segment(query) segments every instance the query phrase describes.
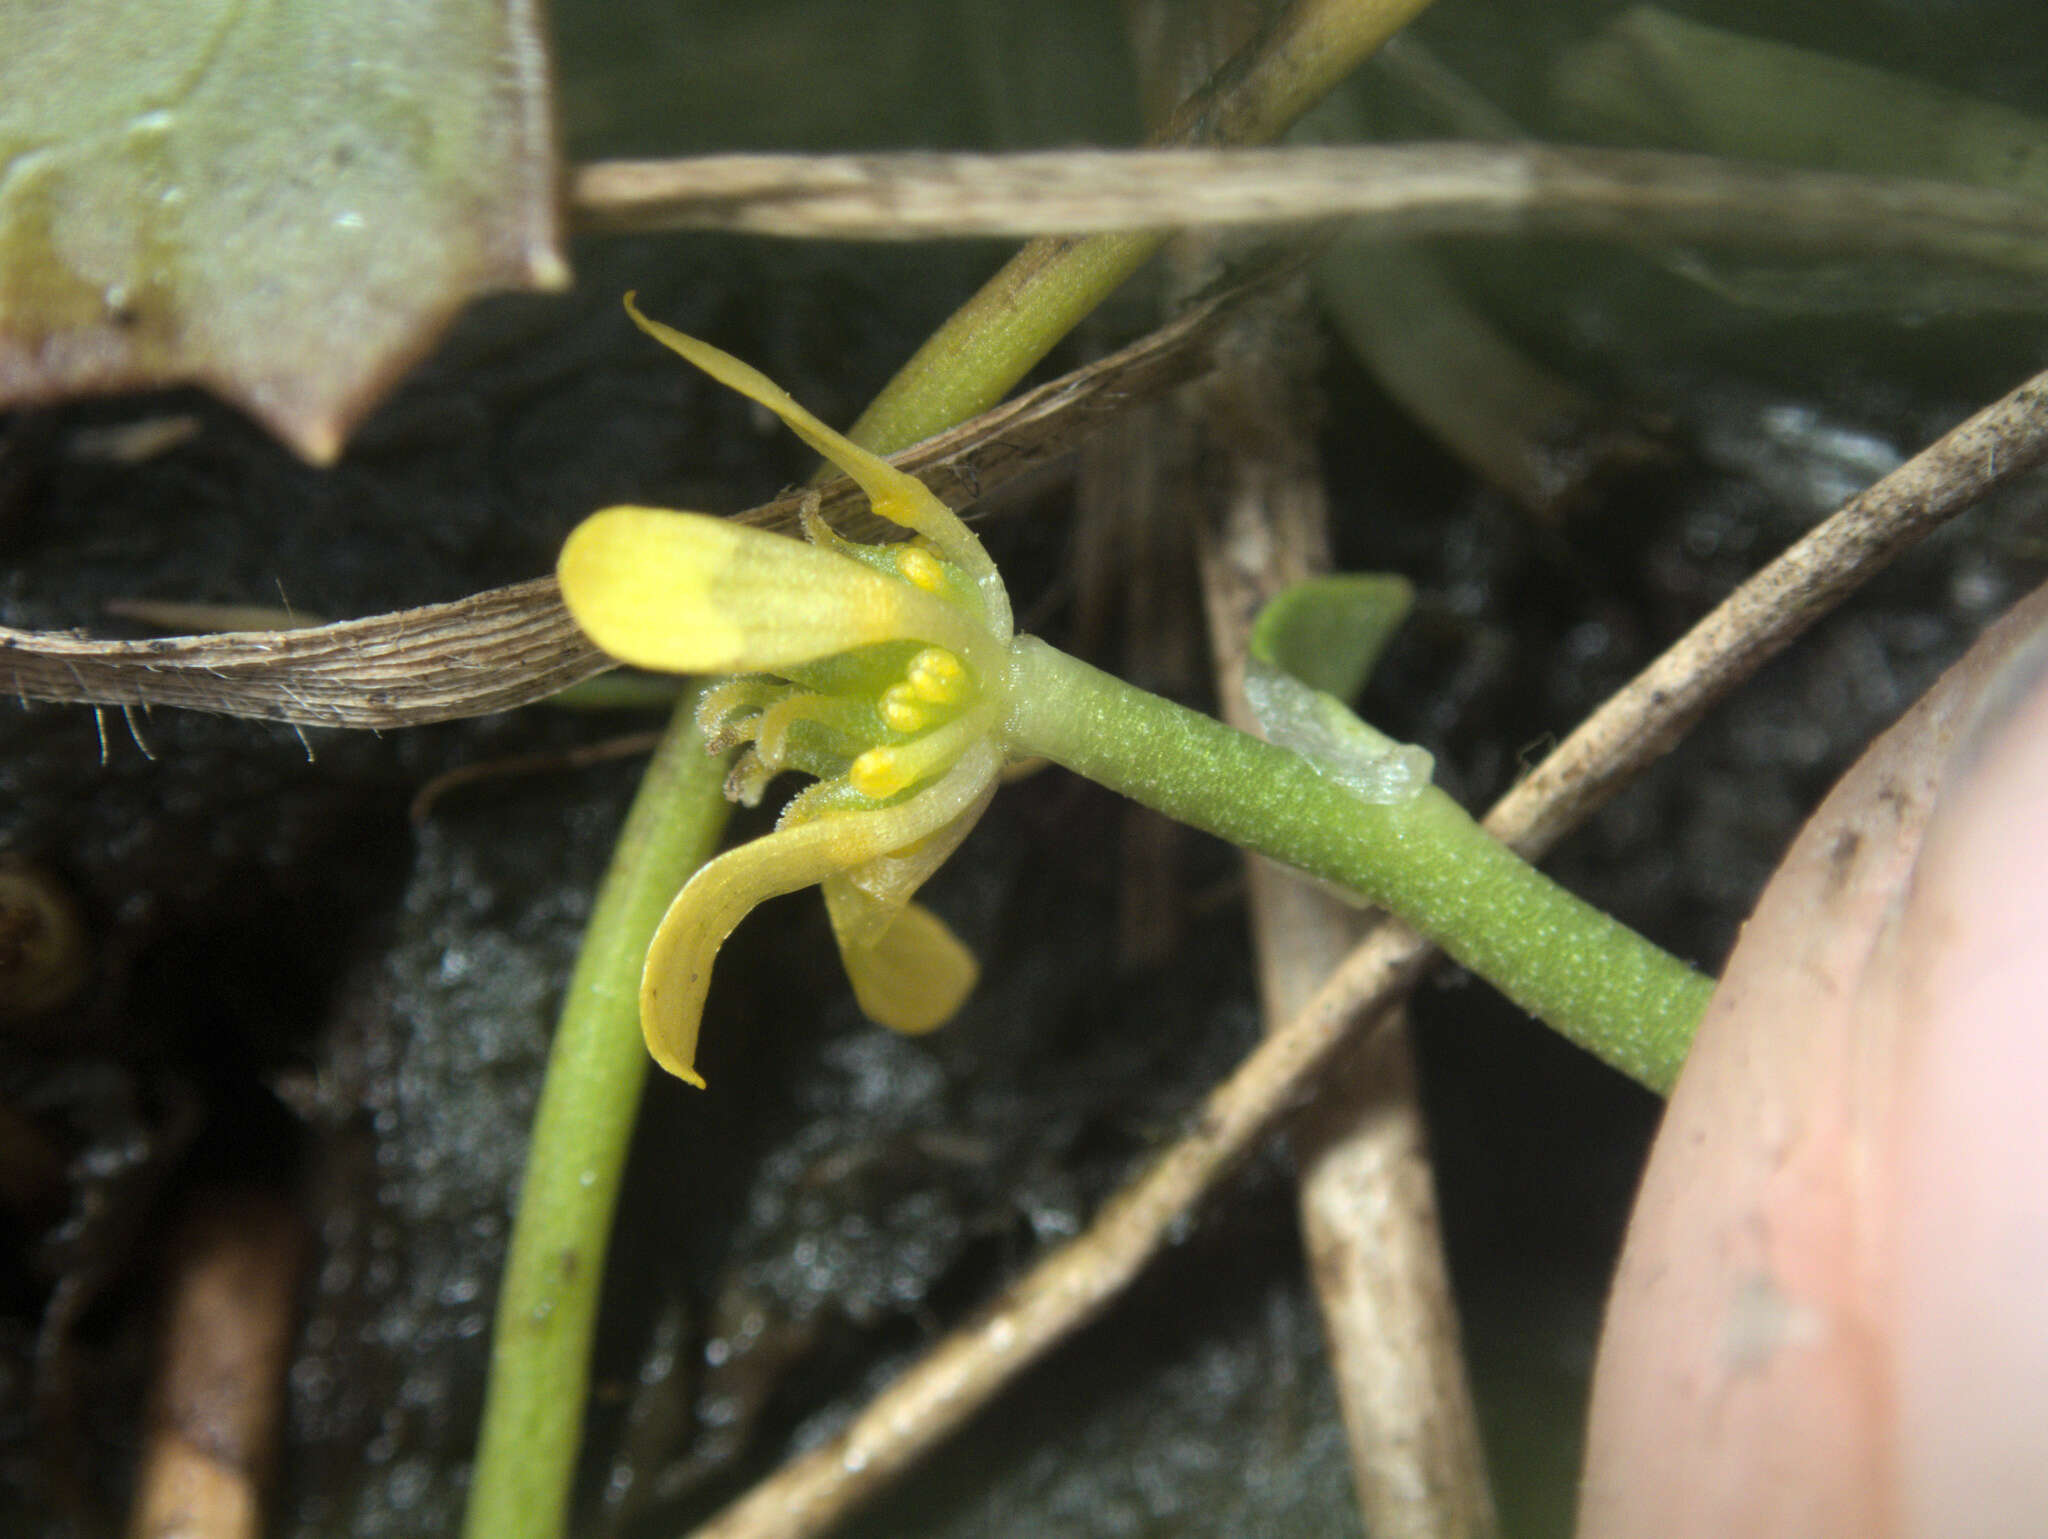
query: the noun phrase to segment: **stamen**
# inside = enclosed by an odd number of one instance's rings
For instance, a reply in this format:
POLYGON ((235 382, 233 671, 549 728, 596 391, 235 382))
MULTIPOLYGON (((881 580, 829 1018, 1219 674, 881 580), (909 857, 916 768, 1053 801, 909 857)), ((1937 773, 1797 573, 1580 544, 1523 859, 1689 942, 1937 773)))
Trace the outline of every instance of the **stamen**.
POLYGON ((942 592, 946 585, 945 569, 938 558, 918 546, 905 545, 898 548, 895 557, 897 568, 904 578, 914 586, 926 592, 936 594, 942 592))
POLYGON ((854 759, 847 772, 848 782, 858 791, 874 800, 884 800, 949 766, 975 740, 987 732, 992 723, 993 711, 985 707, 969 712, 909 742, 895 746, 870 748, 854 759))
POLYGON ((798 721, 816 722, 842 730, 849 726, 847 704, 816 693, 798 693, 770 706, 761 713, 754 734, 761 760, 777 773, 787 766, 789 732, 798 721))
POLYGON ((964 665, 956 655, 935 646, 919 652, 908 665, 905 676, 908 687, 917 699, 934 704, 949 704, 959 702, 968 692, 970 678, 964 665))
POLYGON ((696 724, 706 738, 709 752, 720 752, 750 738, 754 730, 754 719, 763 709, 790 692, 790 686, 755 676, 742 676, 710 687, 701 696, 696 712, 696 724))
POLYGON ((894 731, 905 733, 918 732, 930 723, 931 713, 910 682, 891 685, 882 695, 880 710, 885 724, 894 731))
POLYGON ((798 511, 799 522, 805 538, 812 544, 844 554, 852 543, 833 529, 822 514, 822 495, 814 491, 807 494, 800 503, 798 511))
POLYGON ((726 800, 748 807, 758 806, 775 773, 763 760, 755 748, 747 747, 737 756, 728 773, 723 789, 726 800))

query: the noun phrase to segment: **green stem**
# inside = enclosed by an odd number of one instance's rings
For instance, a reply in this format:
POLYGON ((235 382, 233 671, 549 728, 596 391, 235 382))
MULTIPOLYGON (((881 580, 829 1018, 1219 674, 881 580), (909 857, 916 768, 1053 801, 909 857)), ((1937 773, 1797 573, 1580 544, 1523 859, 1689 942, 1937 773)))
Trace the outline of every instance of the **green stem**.
POLYGON ((918 349, 848 430, 849 439, 878 453, 891 454, 992 407, 1083 319, 1156 251, 1165 238, 1156 232, 1122 232, 1083 237, 1042 238, 1028 243, 918 349))
MULTIPOLYGON (((854 443, 889 455, 993 406, 1077 324, 1137 270, 1163 244, 1169 231, 1044 238, 1028 243, 917 350, 847 432, 854 443)), ((1269 29, 1221 69, 1208 86, 1185 101, 1152 142, 1159 145, 1216 146, 1268 144, 1427 4, 1430 0, 1294 0, 1269 29)))
POLYGON ((590 1346, 618 1189, 648 1064, 638 1020, 637 979, 650 938, 672 897, 720 839, 728 807, 719 793, 725 763, 707 752, 694 724, 695 691, 678 708, 635 796, 589 921, 552 1044, 497 1310, 483 1425, 465 1521, 466 1539, 556 1539, 566 1528, 588 1383, 590 1346))
POLYGON ((1048 758, 1192 826, 1362 894, 1411 924, 1551 1027, 1656 1092, 1669 1092, 1712 988, 1712 981, 1558 886, 1486 832, 1448 796, 1433 787, 1399 804, 1369 804, 1322 774, 1311 761, 1117 680, 1037 640, 1021 636, 1014 645, 1009 739, 1015 753, 1048 758))

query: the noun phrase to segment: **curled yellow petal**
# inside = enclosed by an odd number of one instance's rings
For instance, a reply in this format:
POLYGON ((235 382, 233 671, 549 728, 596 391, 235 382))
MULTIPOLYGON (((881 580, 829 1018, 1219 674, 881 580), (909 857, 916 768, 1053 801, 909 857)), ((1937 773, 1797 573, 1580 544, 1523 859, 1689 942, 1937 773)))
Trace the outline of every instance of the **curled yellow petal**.
POLYGON ((772 411, 810 446, 848 474, 867 493, 877 513, 919 533, 934 533, 923 526, 930 516, 926 503, 936 504, 946 520, 955 518, 920 482, 844 437, 811 413, 763 373, 722 350, 645 316, 637 307, 634 293, 625 295, 625 309, 639 328, 721 383, 772 411))
POLYGON ((1007 593, 979 540, 956 515, 921 482, 827 426, 763 373, 720 349, 646 317, 628 293, 624 305, 637 326, 718 381, 772 411, 803 440, 860 485, 876 514, 927 538, 976 583, 989 610, 990 625, 1006 641, 1012 626, 1007 593))
POLYGON ((669 1072, 698 1087, 705 1083, 694 1069, 694 1055, 713 958, 739 921, 756 905, 919 842, 951 822, 985 795, 998 773, 1000 758, 991 745, 981 744, 919 793, 897 804, 872 811, 826 813, 729 850, 700 869, 675 897, 656 931, 646 957, 640 993, 641 1024, 649 1053, 669 1072))
POLYGON ((781 831, 734 848, 701 867, 670 904, 644 958, 639 1009, 645 1042, 650 1054, 662 1068, 700 1089, 705 1084, 693 1065, 712 960, 738 922, 760 902, 820 881, 839 867, 832 848, 835 831, 823 820, 798 829, 781 831))
POLYGON ((904 1034, 922 1034, 946 1024, 956 1014, 978 980, 978 965, 971 951, 929 910, 914 902, 906 905, 875 944, 841 950, 859 1007, 872 1021, 904 1034))
POLYGON ((920 886, 952 855, 982 815, 992 797, 999 775, 993 775, 969 802, 946 823, 913 844, 886 852, 826 879, 821 886, 836 939, 844 955, 878 942, 920 886))
POLYGON ((714 673, 774 671, 884 640, 913 637, 971 655, 988 651, 989 636, 952 605, 850 559, 770 532, 703 515, 623 505, 594 514, 571 532, 557 565, 564 601, 579 625, 604 652, 634 665, 663 671, 714 673))

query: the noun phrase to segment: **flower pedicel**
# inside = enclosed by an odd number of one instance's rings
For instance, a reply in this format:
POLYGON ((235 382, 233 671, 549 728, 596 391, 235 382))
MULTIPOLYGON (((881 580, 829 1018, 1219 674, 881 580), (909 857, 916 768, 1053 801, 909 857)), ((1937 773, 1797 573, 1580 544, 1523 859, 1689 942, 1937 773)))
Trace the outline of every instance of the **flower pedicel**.
POLYGON ((819 883, 860 1007, 900 1031, 928 1031, 955 1013, 977 976, 972 956, 911 894, 966 837, 1010 755, 1047 758, 1179 820, 1337 885, 1406 919, 1537 1017, 1657 1091, 1669 1090, 1712 982, 1551 881, 1488 833, 1429 780, 1427 755, 1374 734, 1333 698, 1280 678, 1254 679, 1276 742, 1254 737, 1121 682, 1031 637, 1014 637, 1009 599, 979 540, 919 482, 825 427, 755 369, 632 312, 641 327, 715 377, 765 406, 857 481, 878 515, 912 531, 900 545, 855 544, 832 532, 812 505, 803 512, 805 542, 701 515, 622 506, 594 515, 571 534, 558 568, 568 609, 602 649, 626 662, 673 672, 740 674, 703 695, 698 719, 715 748, 743 745, 726 794, 752 804, 785 768, 817 778, 786 807, 774 833, 715 858, 684 886, 660 924, 646 958, 639 1006, 649 1050, 668 1071, 701 1085, 692 1063, 711 962, 724 937, 763 898, 819 883))

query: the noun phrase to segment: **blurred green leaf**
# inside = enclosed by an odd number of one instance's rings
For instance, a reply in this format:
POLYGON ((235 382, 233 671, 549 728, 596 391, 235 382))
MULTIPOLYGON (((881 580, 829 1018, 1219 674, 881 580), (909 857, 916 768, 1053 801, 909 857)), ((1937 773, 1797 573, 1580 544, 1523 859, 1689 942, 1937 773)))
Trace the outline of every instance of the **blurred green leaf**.
POLYGON ((1434 758, 1423 748, 1396 742, 1357 717, 1344 702, 1356 693, 1413 605, 1413 585, 1397 574, 1329 574, 1297 581, 1268 601, 1255 620, 1248 637, 1243 687, 1247 703, 1268 740, 1308 757, 1322 773, 1372 804, 1408 801, 1429 786, 1434 758))
POLYGON ((1847 59, 1706 25, 1650 5, 1623 11, 1590 40, 1561 54, 1553 69, 1553 86, 1565 111, 1596 132, 1733 156, 1853 172, 1968 182, 2033 196, 2048 195, 2048 119, 1847 59))
POLYGON ((0 405, 183 382, 201 383, 246 408, 313 460, 332 459, 349 429, 473 294, 491 289, 562 286, 546 53, 533 0, 184 0, 0 0, 0 405))
POLYGON ((1354 696, 1413 605, 1413 585, 1398 574, 1330 574, 1297 581, 1271 599, 1258 614, 1247 642, 1252 658, 1279 668, 1311 687, 1344 700, 1354 696))

